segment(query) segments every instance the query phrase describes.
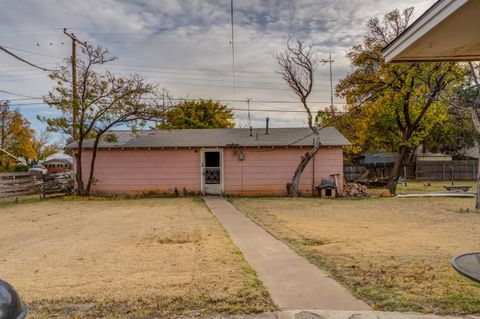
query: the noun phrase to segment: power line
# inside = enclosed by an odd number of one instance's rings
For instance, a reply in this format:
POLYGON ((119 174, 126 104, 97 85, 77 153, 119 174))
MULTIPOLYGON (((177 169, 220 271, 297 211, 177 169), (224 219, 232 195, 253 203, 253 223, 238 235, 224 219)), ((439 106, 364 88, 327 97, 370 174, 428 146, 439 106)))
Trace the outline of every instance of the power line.
POLYGON ((18 96, 27 98, 32 99, 40 99, 42 98, 38 98, 26 95, 15 93, 3 90, 0 90, 1 94, 2 93, 18 96))
MULTIPOLYGON (((249 103, 278 104, 301 104, 301 102, 293 100, 254 100, 250 98, 245 100, 237 99, 226 99, 204 98, 170 98, 170 100, 175 101, 202 101, 209 100, 221 102, 228 102, 247 103, 247 106, 249 103)), ((44 100, 40 97, 34 97, 10 91, 0 90, 2 92, 7 94, 14 95, 22 97, 26 97, 32 100, 44 100)), ((322 101, 316 100, 314 101, 309 101, 310 104, 324 104, 329 102, 327 101, 322 101)), ((152 100, 157 100, 161 98, 146 98, 152 100)), ((344 105, 344 103, 334 103, 340 105, 344 105)))
POLYGON ((31 66, 46 72, 52 72, 53 70, 42 67, 41 67, 26 60, 18 56, 2 46, 0 46, 0 50, 1 50, 19 60, 31 66))
POLYGON ((11 50, 18 51, 22 52, 36 55, 40 56, 56 58, 64 59, 64 57, 40 53, 27 50, 15 48, 7 46, 4 46, 4 48, 7 48, 11 50))
MULTIPOLYGON (((185 70, 207 72, 212 73, 216 72, 221 73, 235 73, 235 77, 239 76, 236 73, 241 73, 264 74, 277 74, 276 72, 272 71, 245 70, 240 70, 236 69, 234 70, 210 68, 184 67, 162 66, 149 65, 129 64, 115 63, 111 63, 102 67, 108 68, 110 66, 124 66, 137 68, 160 69, 185 70)), ((4 47, 10 49, 37 55, 51 57, 56 58, 63 59, 65 58, 61 56, 51 55, 15 48, 11 47, 4 47)), ((329 73, 316 73, 319 75, 329 75, 329 73)), ((144 72, 153 72, 149 70, 147 71, 141 71, 144 72)), ((15 66, 21 66, 19 65, 12 65, 15 66)), ((275 77, 276 80, 279 77, 275 77)), ((47 63, 50 64, 55 64, 53 63, 47 63)))
MULTIPOLYGON (((271 109, 257 109, 239 108, 229 108, 234 111, 247 112, 264 112, 285 113, 305 113, 308 111, 302 110, 291 110, 271 109)), ((14 107, 17 106, 45 106, 49 106, 49 104, 40 102, 36 102, 34 103, 13 103, 10 105, 14 107)))
MULTIPOLYGON (((104 70, 116 70, 125 73, 132 73, 145 74, 143 73, 152 74, 161 74, 184 75, 191 75, 203 77, 210 77, 220 78, 225 80, 231 76, 228 74, 224 74, 223 75, 224 71, 220 72, 214 71, 199 71, 199 73, 187 72, 180 72, 173 69, 172 71, 154 70, 148 70, 133 68, 117 68, 118 64, 112 64, 113 68, 107 65, 98 66, 104 70)), ((259 79, 273 80, 272 83, 283 83, 279 77, 274 77, 262 75, 260 78, 258 75, 240 75, 236 74, 236 79, 259 79)), ((7 72, 14 73, 18 72, 21 73, 27 73, 32 71, 21 68, 23 69, 17 69, 3 70, 3 72, 7 72)), ((9 66, 2 66, 5 67, 22 67, 19 65, 11 65, 9 66)), ((317 81, 325 82, 330 81, 327 79, 321 79, 317 81)), ((321 73, 316 73, 319 75, 328 75, 321 73)), ((237 69, 236 73, 240 72, 237 69)), ((245 73, 249 73, 246 70, 245 73)), ((48 63, 51 64, 56 64, 54 63, 48 63)))
POLYGON ((18 79, 14 79, 0 80, 0 82, 17 82, 22 81, 20 82, 27 81, 33 81, 40 80, 44 80, 47 78, 44 76, 42 77, 28 78, 18 79))

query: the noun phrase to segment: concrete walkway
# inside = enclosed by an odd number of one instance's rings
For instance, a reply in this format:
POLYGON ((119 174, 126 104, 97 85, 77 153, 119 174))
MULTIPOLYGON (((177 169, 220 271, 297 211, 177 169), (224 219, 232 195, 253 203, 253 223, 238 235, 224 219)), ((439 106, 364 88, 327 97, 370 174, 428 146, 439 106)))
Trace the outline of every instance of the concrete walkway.
POLYGON ((194 317, 186 317, 182 319, 196 319, 200 318, 209 319, 480 319, 480 317, 475 315, 455 316, 444 316, 428 314, 390 312, 368 311, 346 311, 324 310, 301 310, 293 311, 292 310, 274 313, 267 313, 247 315, 217 315, 194 317))
POLYGON ((223 198, 219 197, 205 197, 205 201, 208 206, 221 222, 234 242, 242 252, 246 259, 256 271, 259 277, 270 292, 273 301, 282 309, 360 310, 370 310, 369 306, 363 302, 356 299, 334 280, 330 278, 323 272, 303 258, 299 256, 286 245, 269 234, 262 228, 249 219, 223 198))

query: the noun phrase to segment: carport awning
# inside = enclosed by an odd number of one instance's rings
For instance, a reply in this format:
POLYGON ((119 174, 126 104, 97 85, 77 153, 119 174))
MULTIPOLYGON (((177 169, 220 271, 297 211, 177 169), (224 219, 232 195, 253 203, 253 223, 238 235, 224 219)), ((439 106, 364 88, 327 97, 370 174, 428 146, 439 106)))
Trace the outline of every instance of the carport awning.
POLYGON ((441 0, 437 2, 420 17, 406 30, 387 46, 383 50, 383 52, 386 62, 411 62, 434 61, 459 61, 480 60, 480 0, 441 0))

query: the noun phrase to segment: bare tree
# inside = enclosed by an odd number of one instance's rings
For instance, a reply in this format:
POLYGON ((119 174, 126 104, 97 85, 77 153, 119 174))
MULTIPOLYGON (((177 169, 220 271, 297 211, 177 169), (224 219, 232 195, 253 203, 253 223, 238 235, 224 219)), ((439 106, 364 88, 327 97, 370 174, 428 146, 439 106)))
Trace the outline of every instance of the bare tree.
POLYGON ((72 79, 68 63, 57 71, 52 72, 50 76, 57 84, 53 92, 50 92, 45 101, 62 112, 62 117, 44 119, 51 131, 59 131, 71 136, 76 144, 74 155, 75 163, 75 170, 76 192, 82 195, 88 195, 94 182, 95 160, 99 144, 109 130, 115 127, 125 125, 134 128, 139 125, 145 125, 148 121, 152 121, 161 115, 162 109, 157 103, 158 98, 155 94, 156 88, 152 85, 145 83, 143 79, 137 75, 126 77, 117 76, 107 71, 101 72, 93 69, 115 59, 108 56, 108 51, 100 47, 94 48, 88 47, 83 50, 85 61, 80 59, 77 63, 78 69, 78 95, 76 99, 78 105, 77 124, 74 128, 71 85, 72 79), (83 153, 86 141, 88 147, 92 149, 92 154, 90 162, 88 180, 86 186, 83 179, 83 153))
POLYGON ((318 63, 318 59, 313 51, 313 44, 300 41, 296 41, 292 43, 289 38, 287 42, 287 48, 281 53, 276 56, 280 69, 279 73, 293 92, 299 98, 301 103, 307 114, 307 119, 308 125, 316 139, 316 142, 312 149, 311 149, 302 156, 301 160, 296 169, 288 189, 289 196, 300 196, 299 185, 302 174, 308 164, 318 151, 320 147, 318 136, 318 129, 315 125, 311 109, 308 103, 308 99, 312 92, 314 81, 314 74, 318 63))

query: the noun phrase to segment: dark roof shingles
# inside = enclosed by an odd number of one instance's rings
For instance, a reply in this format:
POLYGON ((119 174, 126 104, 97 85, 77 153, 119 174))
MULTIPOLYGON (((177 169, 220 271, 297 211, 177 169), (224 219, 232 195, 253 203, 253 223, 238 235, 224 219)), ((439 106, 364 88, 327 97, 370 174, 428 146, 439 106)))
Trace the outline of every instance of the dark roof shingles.
MULTIPOLYGON (((249 129, 232 128, 230 129, 185 129, 163 130, 140 131, 136 132, 128 131, 111 131, 117 136, 117 140, 113 143, 102 141, 99 146, 101 148, 145 148, 149 147, 153 148, 164 147, 222 147, 231 144, 237 144, 241 146, 257 147, 258 146, 313 146, 313 134, 309 128, 270 128, 267 136, 264 129, 253 129, 251 137, 249 129)), ((337 146, 350 145, 349 141, 333 127, 326 127, 319 130, 320 141, 322 145, 329 146, 337 146)), ((92 146, 92 141, 86 141, 83 146, 87 148, 92 146)), ((66 148, 74 148, 76 144, 70 144, 66 148)))

